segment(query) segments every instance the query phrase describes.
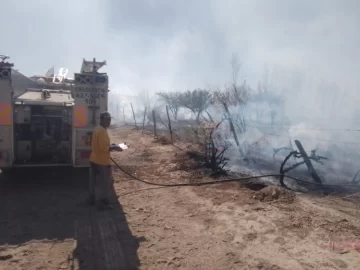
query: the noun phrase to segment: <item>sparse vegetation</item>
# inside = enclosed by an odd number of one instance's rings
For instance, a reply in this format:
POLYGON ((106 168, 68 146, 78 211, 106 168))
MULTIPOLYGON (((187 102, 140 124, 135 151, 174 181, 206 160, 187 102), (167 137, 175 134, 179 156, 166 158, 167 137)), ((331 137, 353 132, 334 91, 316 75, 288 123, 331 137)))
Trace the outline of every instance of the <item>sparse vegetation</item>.
POLYGON ((210 106, 212 99, 210 91, 203 89, 196 89, 192 91, 186 91, 185 93, 181 93, 179 96, 179 104, 180 106, 188 109, 195 115, 197 123, 200 123, 200 115, 210 106))
MULTIPOLYGON (((262 81, 258 82, 256 91, 244 79, 239 83, 242 64, 235 53, 231 60, 231 79, 230 83, 222 87, 197 88, 192 90, 182 91, 158 91, 152 97, 148 91, 143 91, 142 96, 139 100, 140 104, 134 106, 134 122, 138 128, 142 122, 143 130, 148 130, 147 134, 152 133, 158 138, 162 137, 173 143, 185 142, 204 153, 207 157, 205 162, 208 167, 215 171, 220 168, 225 170, 227 162, 234 164, 235 160, 245 166, 259 166, 257 160, 262 159, 271 164, 273 170, 278 171, 280 165, 286 156, 287 151, 294 151, 294 141, 297 137, 290 134, 290 126, 285 126, 291 123, 284 113, 285 106, 288 101, 282 93, 286 90, 271 84, 268 69, 262 81), (219 151, 217 145, 226 145, 224 152, 219 151), (213 160, 225 159, 218 164, 213 160), (210 137, 210 131, 214 132, 214 137, 210 137), (223 123, 220 128, 215 123, 223 123), (280 145, 276 141, 283 141, 280 145), (228 161, 228 157, 233 161, 228 161)), ((307 167, 306 161, 296 165, 289 165, 289 168, 307 167)), ((351 172, 352 183, 358 183, 358 174, 351 172)), ((296 161, 298 155, 294 154, 285 162, 296 161)), ((320 182, 320 177, 313 177, 314 181, 320 182)), ((287 173, 292 170, 282 168, 287 173)), ((321 168, 317 168, 322 176, 321 168)), ((333 176, 339 173, 334 171, 333 176)), ((310 155, 310 160, 314 157, 310 155)))
POLYGON ((165 102, 166 106, 168 106, 168 107, 172 114, 175 120, 177 120, 178 114, 179 109, 181 105, 180 103, 181 93, 177 92, 172 92, 168 93, 162 92, 160 92, 156 94, 161 100, 165 102))
POLYGON ((215 140, 213 136, 214 131, 221 125, 222 121, 217 124, 217 125, 212 127, 209 135, 206 141, 205 160, 207 166, 211 169, 212 173, 212 175, 216 175, 227 174, 227 170, 225 168, 226 165, 229 160, 229 158, 225 156, 225 152, 228 150, 229 146, 224 140, 221 140, 221 144, 215 142, 215 140))

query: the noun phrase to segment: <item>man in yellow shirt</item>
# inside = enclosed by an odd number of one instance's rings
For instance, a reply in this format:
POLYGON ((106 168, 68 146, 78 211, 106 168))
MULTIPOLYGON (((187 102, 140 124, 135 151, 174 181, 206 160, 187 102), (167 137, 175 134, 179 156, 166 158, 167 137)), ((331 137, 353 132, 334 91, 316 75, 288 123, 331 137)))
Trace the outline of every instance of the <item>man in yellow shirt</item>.
POLYGON ((91 145, 90 165, 89 198, 89 204, 94 205, 98 196, 101 203, 107 207, 112 208, 110 201, 110 191, 113 184, 113 180, 112 175, 111 168, 110 151, 123 151, 119 146, 110 146, 110 139, 108 135, 107 130, 111 123, 111 116, 108 112, 104 112, 100 114, 100 126, 96 127, 93 131, 91 145))

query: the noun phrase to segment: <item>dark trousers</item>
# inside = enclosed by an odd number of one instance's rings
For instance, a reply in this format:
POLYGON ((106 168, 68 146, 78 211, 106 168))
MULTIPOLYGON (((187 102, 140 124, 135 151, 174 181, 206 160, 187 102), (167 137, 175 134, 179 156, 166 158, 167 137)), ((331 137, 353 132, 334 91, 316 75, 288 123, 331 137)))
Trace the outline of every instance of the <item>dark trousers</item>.
POLYGON ((113 185, 113 180, 112 173, 110 165, 101 165, 90 162, 89 181, 89 198, 91 203, 95 203, 98 198, 102 201, 109 202, 110 200, 111 189, 113 185))

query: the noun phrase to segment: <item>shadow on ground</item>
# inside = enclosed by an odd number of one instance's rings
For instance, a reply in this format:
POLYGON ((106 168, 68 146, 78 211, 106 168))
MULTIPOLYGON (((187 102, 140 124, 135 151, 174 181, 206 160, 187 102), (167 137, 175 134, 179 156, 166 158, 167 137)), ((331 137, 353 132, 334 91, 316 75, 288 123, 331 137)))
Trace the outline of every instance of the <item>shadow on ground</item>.
MULTIPOLYGON (((114 209, 101 211, 86 205, 87 191, 88 169, 54 168, 40 169, 22 169, 10 174, 0 173, 0 246, 11 245, 21 245, 33 240, 55 240, 60 241, 71 238, 76 240, 76 246, 70 259, 71 269, 92 269, 96 270, 117 269, 137 269, 139 265, 139 260, 137 256, 137 249, 139 245, 139 239, 134 238, 128 226, 121 204, 116 204, 114 209)), ((116 192, 113 190, 114 198, 116 192)))

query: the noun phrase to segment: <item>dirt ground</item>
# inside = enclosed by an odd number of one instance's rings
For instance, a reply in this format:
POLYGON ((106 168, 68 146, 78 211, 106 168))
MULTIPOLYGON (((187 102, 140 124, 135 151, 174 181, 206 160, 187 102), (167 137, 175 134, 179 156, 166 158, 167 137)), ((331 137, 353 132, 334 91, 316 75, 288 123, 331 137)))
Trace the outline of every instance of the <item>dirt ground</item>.
MULTIPOLYGON (((0 175, 0 269, 9 270, 24 269, 157 269, 313 269, 360 269, 360 212, 359 204, 334 197, 325 197, 296 194, 273 187, 266 187, 256 184, 243 184, 235 183, 193 187, 158 188, 136 181, 114 167, 114 192, 119 202, 112 211, 100 211, 86 205, 87 169, 61 169, 23 170, 11 176, 0 175)), ((188 156, 189 145, 178 143, 177 147, 160 143, 150 136, 126 127, 118 127, 110 130, 113 142, 128 142, 131 146, 129 150, 113 154, 114 160, 127 171, 142 179, 157 183, 183 183, 212 180, 204 176, 204 170, 188 156)))

